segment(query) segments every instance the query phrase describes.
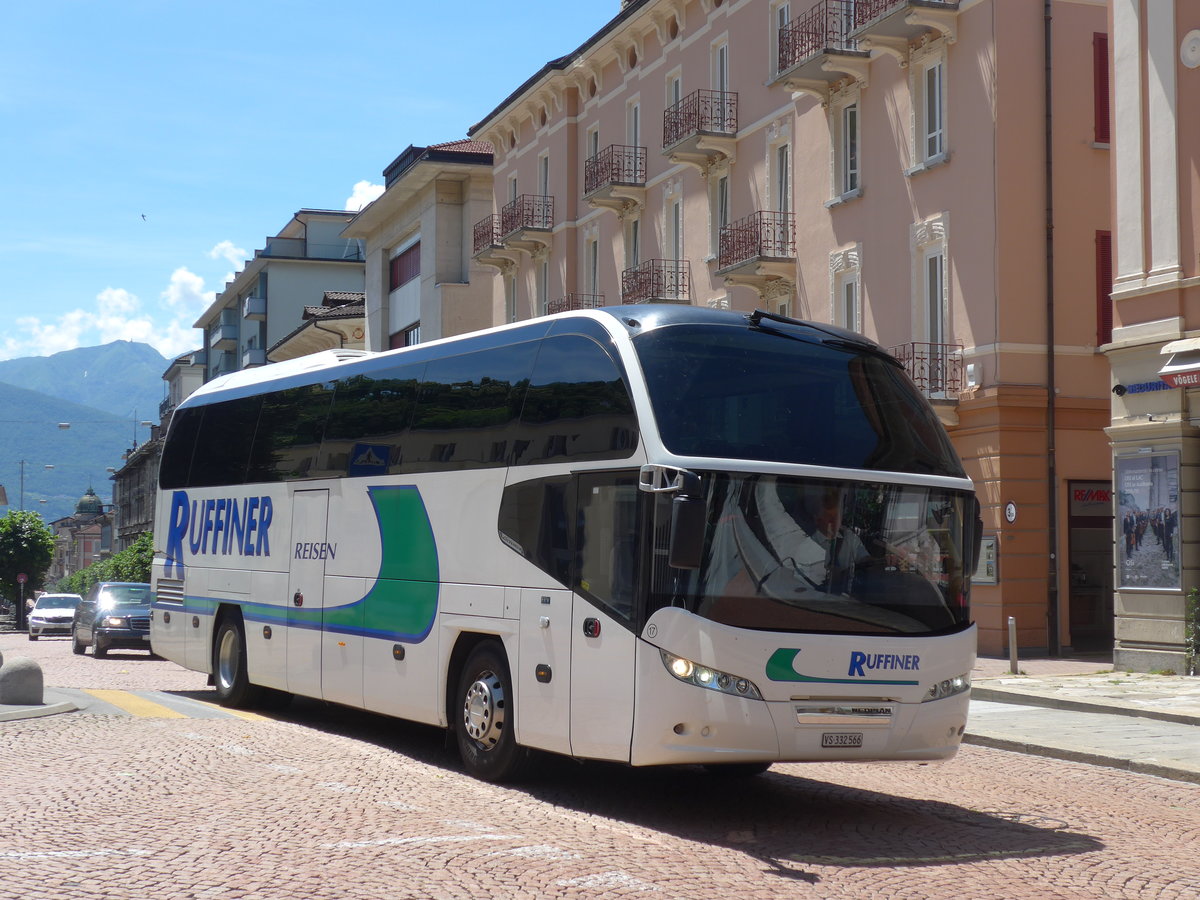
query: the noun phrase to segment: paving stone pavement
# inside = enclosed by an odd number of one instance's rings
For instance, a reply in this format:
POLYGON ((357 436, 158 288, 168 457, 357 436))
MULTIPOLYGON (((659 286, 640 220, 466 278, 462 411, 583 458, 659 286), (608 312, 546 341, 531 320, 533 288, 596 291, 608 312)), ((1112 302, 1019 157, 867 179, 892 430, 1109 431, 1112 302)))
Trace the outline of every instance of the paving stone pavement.
MULTIPOLYGON (((437 730, 299 700, 284 716, 207 714, 205 677, 135 651, 100 660, 73 656, 66 641, 26 642, 24 635, 0 635, 0 651, 42 659, 53 691, 84 706, 74 712, 0 724, 0 900, 160 900, 377 900, 399 898, 529 898, 658 897, 685 900, 843 900, 992 900, 1195 900, 1200 891, 1195 849, 1200 845, 1200 786, 983 746, 965 746, 955 759, 940 765, 782 764, 760 779, 722 783, 689 770, 644 770, 550 759, 532 784, 496 787, 464 776, 437 730), (130 697, 185 715, 105 715, 130 697)), ((1051 679, 1092 678, 1105 665, 1024 660, 1016 689, 1051 679)), ((1018 717, 1076 711, 979 701, 971 727, 981 733, 1001 714, 986 711, 993 704, 1018 717)), ((1103 715, 1107 728, 1186 726, 1143 717, 1103 715)), ((998 662, 982 660, 976 674, 981 690, 1012 677, 998 662)), ((1177 691, 1193 683, 1175 678, 1177 691)))

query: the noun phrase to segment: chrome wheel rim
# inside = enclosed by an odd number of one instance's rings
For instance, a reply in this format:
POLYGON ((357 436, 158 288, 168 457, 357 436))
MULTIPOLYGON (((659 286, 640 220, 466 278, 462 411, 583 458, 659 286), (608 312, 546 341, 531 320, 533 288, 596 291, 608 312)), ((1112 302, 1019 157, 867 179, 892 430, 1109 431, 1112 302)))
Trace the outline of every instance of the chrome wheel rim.
POLYGON ((466 733, 483 751, 490 751, 498 744, 503 730, 505 717, 505 700, 502 680, 494 673, 487 671, 480 674, 467 690, 463 705, 463 720, 466 733))
POLYGON ((229 690, 232 686, 237 674, 239 650, 237 635, 235 629, 229 628, 222 634, 217 653, 217 669, 216 676, 220 687, 224 690, 229 690))

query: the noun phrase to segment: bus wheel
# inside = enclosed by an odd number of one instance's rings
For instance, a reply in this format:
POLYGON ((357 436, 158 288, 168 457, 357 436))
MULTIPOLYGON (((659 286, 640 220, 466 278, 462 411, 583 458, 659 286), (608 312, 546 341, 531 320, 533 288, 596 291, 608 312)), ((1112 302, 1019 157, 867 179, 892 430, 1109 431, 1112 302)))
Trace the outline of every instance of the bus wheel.
POLYGON ((709 764, 704 766, 710 775, 727 778, 741 778, 757 776, 769 770, 771 763, 760 762, 756 763, 739 763, 709 764))
POLYGON ((471 653, 460 675, 456 697, 458 702, 454 725, 461 758, 469 773, 483 780, 495 782, 515 779, 522 773, 529 758, 528 750, 517 745, 513 728, 514 716, 510 675, 504 654, 494 642, 486 642, 476 647, 471 653))
POLYGON ((258 686, 251 684, 248 677, 244 633, 240 619, 235 616, 227 616, 222 619, 217 631, 213 654, 213 670, 216 692, 219 702, 226 707, 241 708, 253 705, 259 698, 261 690, 258 686))

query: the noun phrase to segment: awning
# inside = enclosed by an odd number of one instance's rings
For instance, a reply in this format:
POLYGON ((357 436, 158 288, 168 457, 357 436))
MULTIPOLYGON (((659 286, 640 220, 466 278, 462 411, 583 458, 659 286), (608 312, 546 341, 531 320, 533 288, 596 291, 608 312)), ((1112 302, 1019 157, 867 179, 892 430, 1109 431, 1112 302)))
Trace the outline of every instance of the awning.
POLYGON ((1166 363, 1159 371, 1160 379, 1171 387, 1200 387, 1200 338, 1191 338, 1167 343, 1160 350, 1160 354, 1170 354, 1166 363))

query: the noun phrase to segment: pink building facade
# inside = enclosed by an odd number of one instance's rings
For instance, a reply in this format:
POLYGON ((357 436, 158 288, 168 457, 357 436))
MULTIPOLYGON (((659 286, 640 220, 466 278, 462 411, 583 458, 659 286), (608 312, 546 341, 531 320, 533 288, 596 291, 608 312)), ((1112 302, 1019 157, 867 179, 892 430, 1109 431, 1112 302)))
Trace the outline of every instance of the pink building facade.
POLYGON ((495 268, 506 322, 585 306, 666 301, 750 311, 756 308, 849 327, 891 349, 935 403, 979 491, 984 510, 986 558, 973 596, 983 653, 1005 653, 1010 615, 1022 649, 1079 650, 1113 645, 1113 585, 1109 366, 1099 347, 1110 341, 1110 52, 1108 6, 1091 0, 857 0, 632 0, 575 52, 546 64, 469 132, 495 146, 493 212, 474 224, 473 259, 495 268))

